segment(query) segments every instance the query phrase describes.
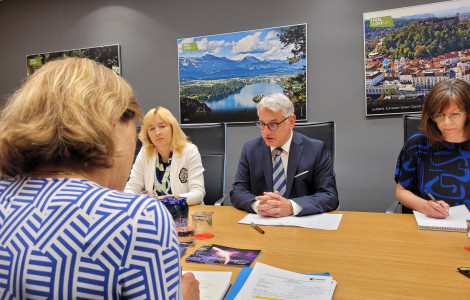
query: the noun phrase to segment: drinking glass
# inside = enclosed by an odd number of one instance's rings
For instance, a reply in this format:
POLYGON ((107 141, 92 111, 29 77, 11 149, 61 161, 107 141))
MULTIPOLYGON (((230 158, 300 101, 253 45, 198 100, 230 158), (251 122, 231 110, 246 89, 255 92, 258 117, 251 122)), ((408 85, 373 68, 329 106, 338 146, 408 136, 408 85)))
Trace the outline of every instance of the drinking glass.
POLYGON ((215 236, 212 222, 213 212, 196 212, 191 215, 192 216, 192 220, 195 231, 195 239, 200 240, 209 239, 214 237, 215 236))

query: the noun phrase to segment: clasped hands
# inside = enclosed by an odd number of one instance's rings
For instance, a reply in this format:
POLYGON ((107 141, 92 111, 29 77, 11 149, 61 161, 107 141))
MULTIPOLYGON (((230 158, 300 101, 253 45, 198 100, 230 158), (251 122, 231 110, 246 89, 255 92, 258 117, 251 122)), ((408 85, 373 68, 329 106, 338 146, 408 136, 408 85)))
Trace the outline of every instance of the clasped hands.
POLYGON ((258 213, 259 215, 267 217, 276 217, 276 218, 280 217, 289 216, 293 214, 293 209, 291 201, 283 197, 277 192, 264 192, 262 196, 258 196, 254 198, 260 201, 257 207, 258 213))

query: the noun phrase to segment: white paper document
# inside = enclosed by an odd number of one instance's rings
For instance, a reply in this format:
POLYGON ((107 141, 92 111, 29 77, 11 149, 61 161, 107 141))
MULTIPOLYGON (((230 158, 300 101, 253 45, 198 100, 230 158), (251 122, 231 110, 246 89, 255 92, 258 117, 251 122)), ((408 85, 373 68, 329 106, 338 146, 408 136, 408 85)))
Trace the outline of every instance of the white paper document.
POLYGON ((342 216, 342 214, 319 214, 299 217, 295 216, 290 216, 278 218, 264 217, 257 214, 249 214, 237 223, 244 224, 249 224, 253 223, 259 225, 287 226, 295 226, 315 229, 332 230, 337 230, 339 226, 342 216))
POLYGON ((238 294, 234 300, 271 299, 296 300, 313 299, 319 300, 328 299, 332 299, 333 294, 336 286, 336 282, 331 276, 316 276, 293 272, 263 264, 258 262, 238 294))
POLYGON ((181 273, 192 272, 198 281, 199 281, 200 297, 201 300, 222 300, 226 294, 230 286, 230 283, 232 272, 204 271, 184 271, 181 273))

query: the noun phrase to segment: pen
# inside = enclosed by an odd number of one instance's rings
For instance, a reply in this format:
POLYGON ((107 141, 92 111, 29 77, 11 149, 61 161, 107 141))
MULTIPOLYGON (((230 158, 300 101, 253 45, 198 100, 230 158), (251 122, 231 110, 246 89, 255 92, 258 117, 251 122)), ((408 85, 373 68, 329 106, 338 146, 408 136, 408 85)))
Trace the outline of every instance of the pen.
MULTIPOLYGON (((440 205, 434 197, 426 190, 424 190, 424 193, 432 200, 436 203, 440 205)), ((448 216, 450 216, 449 212, 448 214, 447 212, 448 216)))
POLYGON ((251 223, 251 226, 260 233, 263 234, 265 233, 263 229, 260 228, 260 227, 253 223, 251 223))

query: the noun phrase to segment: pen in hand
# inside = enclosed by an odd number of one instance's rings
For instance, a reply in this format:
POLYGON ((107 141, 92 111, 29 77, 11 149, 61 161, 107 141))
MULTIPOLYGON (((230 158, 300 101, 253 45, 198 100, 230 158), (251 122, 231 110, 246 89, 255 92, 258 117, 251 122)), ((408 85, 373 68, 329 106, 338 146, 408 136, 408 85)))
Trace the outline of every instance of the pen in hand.
POLYGON ((265 233, 263 229, 260 228, 260 227, 253 223, 251 223, 251 227, 252 227, 260 233, 263 234, 265 233))
MULTIPOLYGON (((439 205, 440 205, 434 197, 426 190, 424 190, 424 193, 433 201, 439 205)), ((448 216, 450 216, 449 212, 448 214, 447 212, 448 216)))

